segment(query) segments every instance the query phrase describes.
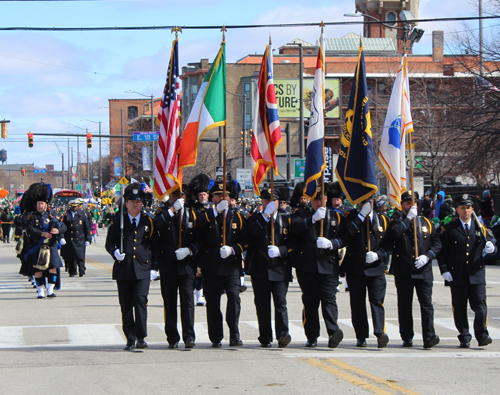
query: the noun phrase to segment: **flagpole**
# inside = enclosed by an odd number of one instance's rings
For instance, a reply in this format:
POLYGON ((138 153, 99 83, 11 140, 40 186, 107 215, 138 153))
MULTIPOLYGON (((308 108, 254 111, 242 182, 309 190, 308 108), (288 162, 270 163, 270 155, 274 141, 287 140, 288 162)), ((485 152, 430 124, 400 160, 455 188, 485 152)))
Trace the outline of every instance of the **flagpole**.
MULTIPOLYGON (((325 25, 322 20, 320 24, 321 32, 321 36, 320 47, 322 52, 322 56, 323 78, 322 77, 323 85, 325 82, 326 67, 325 62, 325 49, 323 46, 323 34, 325 25)), ((325 186, 324 179, 324 168, 321 172, 321 207, 326 208, 326 203, 324 200, 324 184, 325 186)), ((325 130, 326 114, 326 110, 323 105, 323 154, 324 156, 325 138, 325 130)), ((320 237, 323 237, 324 233, 324 220, 322 217, 320 224, 320 237)), ((321 93, 323 99, 322 100, 324 104, 324 86, 322 87, 323 91, 321 93)), ((323 251, 322 249, 319 251, 323 251)))
MULTIPOLYGON (((274 219, 274 213, 272 213, 271 216, 271 241, 270 245, 275 245, 275 238, 274 219)), ((271 201, 274 201, 274 167, 272 167, 270 172, 271 178, 271 201)))
MULTIPOLYGON (((226 172, 227 171, 226 164, 226 123, 224 123, 223 128, 223 199, 226 199, 226 188, 227 190, 226 181, 226 177, 227 179, 226 172)), ((223 216, 223 245, 226 245, 226 212, 224 209, 223 216)), ((225 42, 225 33, 227 30, 224 25, 221 29, 222 35, 222 42, 225 42)))

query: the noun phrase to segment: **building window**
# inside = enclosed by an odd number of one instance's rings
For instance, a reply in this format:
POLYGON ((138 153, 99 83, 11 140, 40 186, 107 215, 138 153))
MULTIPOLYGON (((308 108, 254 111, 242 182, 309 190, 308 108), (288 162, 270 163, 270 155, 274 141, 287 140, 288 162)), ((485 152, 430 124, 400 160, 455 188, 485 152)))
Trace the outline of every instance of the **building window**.
POLYGON ((195 101, 198 90, 198 86, 196 85, 191 85, 191 101, 193 102, 195 101))
POLYGON ((388 12, 386 15, 386 20, 390 22, 386 23, 391 26, 395 26, 396 24, 396 19, 397 21, 396 14, 393 12, 388 12))
POLYGON ((252 128, 252 125, 251 114, 247 113, 246 115, 245 113, 245 126, 246 130, 248 130, 252 128))
POLYGON ((132 119, 137 118, 138 114, 138 110, 137 106, 129 106, 128 109, 128 119, 132 119))
POLYGON ((382 82, 379 82, 377 85, 377 91, 379 95, 385 95, 386 93, 386 84, 382 82))
POLYGON ((249 93, 250 91, 250 83, 245 83, 244 86, 244 91, 245 93, 249 93))
POLYGON ((431 82, 430 81, 427 85, 427 87, 428 91, 433 92, 435 91, 435 83, 431 82))
POLYGON ((367 87, 367 93, 369 96, 373 96, 374 92, 374 86, 372 84, 368 84, 367 87))

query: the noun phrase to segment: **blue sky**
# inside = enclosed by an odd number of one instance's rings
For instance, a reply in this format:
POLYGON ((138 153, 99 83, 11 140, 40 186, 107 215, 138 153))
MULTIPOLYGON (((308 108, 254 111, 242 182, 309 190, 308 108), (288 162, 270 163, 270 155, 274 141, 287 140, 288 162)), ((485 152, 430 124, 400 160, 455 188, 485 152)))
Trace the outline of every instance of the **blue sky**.
MULTIPOLYGON (((60 170, 61 161, 53 138, 35 136, 35 146, 29 150, 27 143, 27 132, 56 133, 67 131, 84 133, 71 125, 89 129, 93 133, 97 133, 97 124, 80 120, 102 121, 102 134, 108 133, 108 110, 99 108, 108 104, 108 99, 140 98, 124 91, 131 90, 158 97, 162 94, 173 35, 167 30, 144 31, 56 32, 20 31, 0 31, 0 119, 10 119, 8 140, 0 140, 0 149, 8 150, 8 163, 32 163, 41 167, 51 163, 60 170)), ((351 21, 355 18, 345 18, 342 14, 355 12, 354 0, 319 1, 309 2, 290 0, 260 0, 248 1, 230 0, 142 1, 0 1, 1 27, 80 27, 265 24, 274 23, 351 21)), ((269 28, 229 30, 226 35, 227 62, 234 62, 250 53, 262 53, 271 33, 275 49, 297 37, 314 43, 319 35, 319 27, 295 28, 269 28)), ((210 60, 216 55, 222 34, 217 30, 184 30, 180 37, 180 66, 206 58, 210 60)), ((477 16, 477 7, 471 7, 471 0, 420 0, 419 18, 477 16)), ((421 42, 415 45, 414 53, 431 53, 431 30, 459 31, 464 29, 462 22, 421 23, 426 33, 421 42)), ((361 25, 350 26, 326 27, 325 37, 340 37, 350 32, 361 33, 361 25)), ((67 152, 67 139, 57 142, 63 151, 67 152)), ((93 157, 98 157, 97 141, 94 141, 93 157)), ((76 149, 76 138, 69 142, 76 149)), ((486 37, 493 29, 486 28, 486 37)), ((478 23, 473 21, 472 25, 475 29, 478 23)), ((485 25, 496 25, 496 21, 485 25)), ((445 40, 451 35, 445 33, 445 40)), ((83 153, 84 142, 80 146, 83 153)))

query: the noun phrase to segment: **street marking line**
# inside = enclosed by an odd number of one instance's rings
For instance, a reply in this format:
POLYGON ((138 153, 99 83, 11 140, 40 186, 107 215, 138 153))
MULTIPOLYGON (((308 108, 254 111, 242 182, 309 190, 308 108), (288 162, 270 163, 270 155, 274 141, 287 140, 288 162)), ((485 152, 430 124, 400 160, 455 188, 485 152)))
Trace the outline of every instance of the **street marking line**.
POLYGON ((85 261, 96 267, 104 270, 110 273, 112 273, 112 268, 100 262, 94 260, 90 258, 86 257, 85 261))
POLYGON ((369 379, 381 385, 389 387, 389 389, 397 393, 409 394, 416 395, 417 393, 399 385, 391 382, 380 377, 363 370, 339 360, 333 358, 329 358, 328 361, 329 363, 334 365, 338 368, 344 371, 351 372, 358 375, 369 379))
POLYGON ((338 359, 343 358, 393 358, 402 359, 400 358, 411 359, 420 358, 431 359, 440 358, 445 359, 454 358, 458 359, 479 358, 485 358, 500 359, 500 352, 495 352, 468 350, 452 352, 431 352, 426 350, 421 352, 410 352, 406 353, 396 352, 386 352, 390 350, 386 348, 384 352, 326 352, 319 354, 310 352, 304 353, 300 353, 288 352, 283 354, 284 357, 289 358, 309 358, 313 359, 330 358, 334 358, 338 359))
POLYGON ((393 393, 380 388, 375 385, 361 379, 351 374, 317 359, 304 358, 303 360, 307 363, 318 368, 336 376, 341 379, 366 391, 373 393, 377 395, 393 395, 393 393))

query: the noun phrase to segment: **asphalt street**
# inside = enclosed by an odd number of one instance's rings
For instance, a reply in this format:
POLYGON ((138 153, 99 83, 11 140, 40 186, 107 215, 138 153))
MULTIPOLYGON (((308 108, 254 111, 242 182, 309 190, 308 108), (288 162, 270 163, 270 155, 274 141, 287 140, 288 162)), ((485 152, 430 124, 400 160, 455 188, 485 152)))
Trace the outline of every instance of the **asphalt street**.
POLYGON ((419 306, 415 298, 414 309, 415 331, 414 348, 402 348, 398 330, 396 293, 393 276, 387 276, 386 327, 391 341, 385 349, 378 349, 375 336, 370 338, 366 349, 355 348, 356 341, 350 319, 349 296, 342 283, 338 294, 339 320, 345 338, 336 350, 327 348, 326 330, 322 322, 322 336, 316 349, 306 349, 301 320, 301 291, 296 281, 290 284, 288 303, 292 342, 286 349, 278 349, 275 341, 270 349, 262 349, 257 341, 258 331, 250 278, 246 278, 247 291, 242 294, 242 311, 240 319, 240 331, 244 346, 240 348, 229 347, 227 326, 222 349, 212 349, 207 334, 205 307, 196 307, 196 349, 185 349, 182 342, 177 350, 168 350, 163 329, 163 312, 159 281, 151 283, 148 312, 148 349, 124 352, 125 339, 121 329, 121 319, 115 282, 111 278, 112 258, 104 251, 105 231, 101 230, 98 241, 87 249, 87 274, 83 277, 69 278, 67 273, 62 273, 62 288, 53 299, 37 299, 36 291, 26 279, 18 274, 20 262, 16 257, 13 243, 0 245, 0 386, 2 394, 143 394, 147 393, 190 394, 319 394, 499 394, 498 381, 500 366, 500 265, 487 266, 488 327, 494 344, 478 348, 476 339, 472 341, 470 349, 460 349, 452 317, 450 290, 445 288, 437 266, 434 261, 434 285, 435 325, 442 342, 430 351, 422 349, 419 306))

